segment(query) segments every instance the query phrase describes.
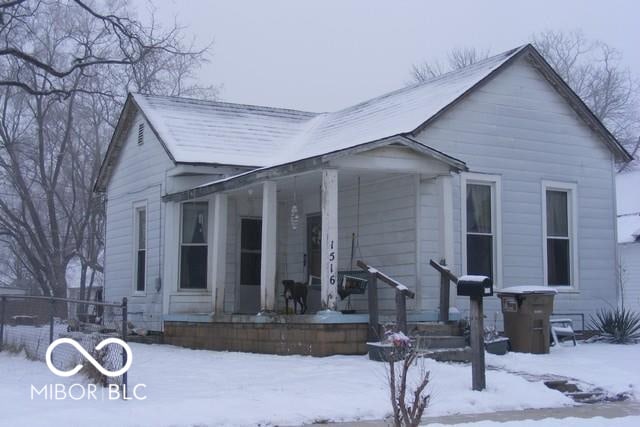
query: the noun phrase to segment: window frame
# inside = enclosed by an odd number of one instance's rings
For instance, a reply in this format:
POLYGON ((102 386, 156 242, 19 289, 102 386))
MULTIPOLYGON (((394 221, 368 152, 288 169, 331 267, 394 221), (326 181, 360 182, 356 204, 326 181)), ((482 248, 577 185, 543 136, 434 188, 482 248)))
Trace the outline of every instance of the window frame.
MULTIPOLYGON (((559 292, 576 292, 579 290, 578 245, 577 184, 574 182, 570 182, 543 180, 541 184, 541 197, 542 207, 541 211, 542 227, 542 254, 543 274, 544 286, 552 287, 559 292), (559 191, 567 193, 567 215, 568 229, 569 251, 569 261, 570 285, 550 285, 548 277, 548 258, 547 242, 549 238, 547 231, 547 191, 559 191)), ((558 236, 550 236, 554 239, 558 236)))
POLYGON ((213 228, 213 209, 211 209, 213 204, 210 199, 198 199, 196 200, 190 200, 179 203, 179 213, 177 250, 178 252, 177 260, 178 264, 177 269, 177 292, 185 294, 191 293, 196 294, 211 293, 211 260, 212 252, 211 247, 213 228), (181 282, 182 256, 182 247, 185 246, 203 246, 207 248, 206 260, 207 264, 205 270, 206 278, 205 280, 206 286, 202 288, 182 287, 181 282), (183 229, 184 205, 190 203, 203 203, 207 205, 207 213, 205 216, 207 223, 207 229, 205 234, 206 242, 203 244, 183 244, 183 229))
POLYGON ((463 275, 467 275, 467 256, 468 252, 467 245, 467 184, 477 184, 490 186, 491 190, 491 203, 493 247, 493 265, 494 277, 492 277, 494 289, 502 287, 502 193, 501 176, 492 174, 476 173, 465 172, 460 174, 460 208, 461 218, 460 222, 461 240, 461 270, 463 275))
POLYGON ((148 245, 149 239, 148 235, 149 225, 149 213, 146 199, 143 201, 138 201, 133 203, 133 235, 132 243, 133 255, 132 288, 133 290, 132 295, 137 296, 145 296, 147 293, 148 275, 149 265, 148 261, 149 249, 148 245), (138 274, 139 230, 140 225, 139 220, 139 211, 145 211, 145 250, 144 285, 143 290, 138 290, 137 284, 138 274))

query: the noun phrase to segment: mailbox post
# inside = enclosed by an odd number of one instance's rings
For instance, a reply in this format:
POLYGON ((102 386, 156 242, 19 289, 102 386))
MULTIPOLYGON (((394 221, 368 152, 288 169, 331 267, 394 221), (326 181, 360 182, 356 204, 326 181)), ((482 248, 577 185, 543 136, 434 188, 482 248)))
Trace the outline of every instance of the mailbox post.
POLYGON ((459 278, 457 284, 457 296, 470 296, 470 334, 472 357, 472 389, 480 391, 486 389, 485 362, 484 351, 483 300, 484 296, 493 296, 493 283, 491 279, 485 276, 466 275, 459 278))

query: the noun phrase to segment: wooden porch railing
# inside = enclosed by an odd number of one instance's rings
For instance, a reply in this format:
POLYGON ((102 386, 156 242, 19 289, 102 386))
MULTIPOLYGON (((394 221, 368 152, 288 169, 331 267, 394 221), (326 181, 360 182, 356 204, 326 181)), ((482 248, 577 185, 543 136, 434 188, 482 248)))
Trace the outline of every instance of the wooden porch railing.
POLYGON ((430 265, 440 273, 440 293, 439 322, 449 322, 450 290, 450 281, 456 286, 458 279, 448 268, 444 259, 441 259, 440 264, 430 259, 430 265))
POLYGON ((396 306, 396 329, 406 334, 408 332, 407 327, 407 321, 406 298, 415 298, 415 293, 410 290, 404 285, 395 280, 373 267, 366 264, 365 262, 358 260, 357 265, 363 270, 369 273, 368 296, 369 325, 368 332, 368 341, 380 341, 379 320, 379 315, 377 291, 377 279, 392 287, 396 290, 395 298, 396 306))

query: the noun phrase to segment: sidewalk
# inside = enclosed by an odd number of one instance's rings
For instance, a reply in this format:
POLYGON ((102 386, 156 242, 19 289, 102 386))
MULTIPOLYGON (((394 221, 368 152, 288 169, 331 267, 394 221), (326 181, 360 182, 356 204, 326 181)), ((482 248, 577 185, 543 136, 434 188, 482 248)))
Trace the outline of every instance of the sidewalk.
MULTIPOLYGON (((482 421, 494 421, 503 422, 507 421, 538 420, 548 418, 566 418, 571 417, 588 419, 596 417, 615 418, 636 415, 640 415, 640 402, 626 401, 624 402, 610 402, 558 408, 536 409, 529 409, 478 414, 469 414, 434 417, 424 417, 422 425, 428 425, 434 423, 449 425, 482 421)), ((314 424, 314 426, 333 427, 386 427, 392 424, 381 420, 365 421, 338 423, 314 424)))

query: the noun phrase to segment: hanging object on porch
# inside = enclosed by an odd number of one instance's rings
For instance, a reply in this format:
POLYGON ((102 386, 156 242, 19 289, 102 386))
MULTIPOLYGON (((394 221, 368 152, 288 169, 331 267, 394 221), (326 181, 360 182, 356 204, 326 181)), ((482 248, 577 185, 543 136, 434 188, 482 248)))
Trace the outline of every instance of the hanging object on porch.
POLYGON ((297 187, 296 189, 297 181, 297 177, 294 176, 294 187, 293 200, 293 204, 291 208, 290 219, 291 226, 293 231, 296 231, 298 227, 299 223, 299 212, 297 204, 297 187))
POLYGON ((345 308, 341 313, 348 314, 356 313, 351 304, 351 294, 364 294, 368 283, 368 274, 360 270, 354 270, 354 259, 357 251, 359 256, 361 256, 359 241, 360 202, 360 177, 358 176, 357 180, 356 215, 356 230, 352 235, 350 261, 350 271, 345 271, 339 272, 338 283, 338 294, 342 300, 347 299, 347 303, 345 308))

